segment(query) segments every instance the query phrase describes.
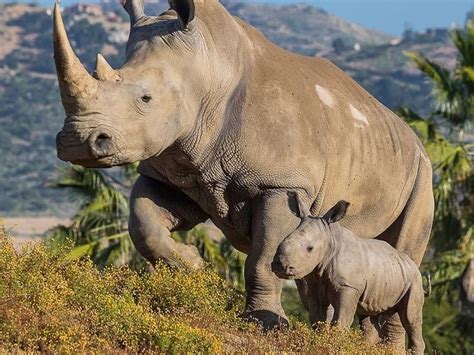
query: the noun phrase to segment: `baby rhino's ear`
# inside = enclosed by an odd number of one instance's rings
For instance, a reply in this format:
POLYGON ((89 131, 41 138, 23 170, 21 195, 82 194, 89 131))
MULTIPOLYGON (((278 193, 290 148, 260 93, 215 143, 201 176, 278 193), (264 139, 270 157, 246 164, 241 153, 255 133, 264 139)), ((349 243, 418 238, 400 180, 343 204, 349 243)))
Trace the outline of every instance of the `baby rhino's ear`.
POLYGON ((289 192, 288 195, 290 197, 290 201, 293 199, 293 202, 296 202, 296 206, 291 207, 292 206, 292 202, 290 202, 290 206, 290 207, 301 220, 311 215, 310 211, 302 201, 298 193, 294 192, 289 192))
POLYGON ((339 201, 336 205, 329 210, 323 217, 328 223, 334 223, 339 221, 345 216, 348 206, 349 208, 350 203, 346 201, 339 201))

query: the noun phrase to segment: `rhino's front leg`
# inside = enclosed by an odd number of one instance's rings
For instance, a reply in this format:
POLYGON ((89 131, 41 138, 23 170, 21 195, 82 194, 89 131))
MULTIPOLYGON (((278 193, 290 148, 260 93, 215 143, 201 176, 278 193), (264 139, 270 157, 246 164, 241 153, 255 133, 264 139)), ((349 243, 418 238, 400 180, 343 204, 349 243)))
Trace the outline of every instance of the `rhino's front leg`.
POLYGON ((196 269, 203 265, 203 261, 195 247, 175 242, 170 236, 171 232, 177 230, 189 230, 199 223, 205 221, 208 217, 196 204, 180 191, 147 177, 140 176, 133 187, 130 199, 130 207, 129 232, 136 248, 143 257, 154 265, 160 259, 173 266, 189 266, 196 269))
POLYGON ((245 265, 245 278, 247 294, 246 315, 251 318, 259 321, 265 329, 269 329, 287 324, 287 320, 281 304, 282 281, 271 270, 271 263, 282 240, 297 227, 299 220, 292 212, 289 206, 289 197, 285 191, 271 191, 257 198, 252 207, 251 249, 245 265))

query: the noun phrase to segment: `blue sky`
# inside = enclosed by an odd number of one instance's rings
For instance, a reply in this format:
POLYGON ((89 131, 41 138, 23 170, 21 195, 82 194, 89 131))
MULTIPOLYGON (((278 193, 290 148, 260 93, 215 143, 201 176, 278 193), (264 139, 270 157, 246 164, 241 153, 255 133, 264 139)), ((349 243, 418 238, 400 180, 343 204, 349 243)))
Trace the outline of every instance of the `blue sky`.
MULTIPOLYGON (((307 2, 322 8, 334 14, 352 21, 374 29, 378 29, 394 35, 401 34, 407 24, 412 28, 418 30, 423 30, 428 27, 449 27, 453 22, 462 25, 465 19, 465 15, 467 11, 474 7, 474 0, 312 0, 307 2)), ((277 3, 296 3, 300 1, 270 0, 266 1, 264 0, 260 2, 277 3)))
MULTIPOLYGON (((407 24, 412 28, 416 30, 423 30, 428 27, 449 27, 452 23, 463 24, 466 12, 474 7, 474 0, 308 0, 307 2, 324 9, 334 14, 373 29, 377 29, 395 35, 401 34, 407 24)), ((300 3, 305 1, 277 0, 253 0, 255 1, 271 3, 300 3)), ((38 2, 44 5, 53 3, 53 0, 36 0, 38 2)), ((63 0, 62 3, 69 4, 76 2, 75 0, 63 0)), ((30 2, 35 0, 16 0, 23 2, 30 2)), ((81 0, 86 2, 95 0, 81 0)))

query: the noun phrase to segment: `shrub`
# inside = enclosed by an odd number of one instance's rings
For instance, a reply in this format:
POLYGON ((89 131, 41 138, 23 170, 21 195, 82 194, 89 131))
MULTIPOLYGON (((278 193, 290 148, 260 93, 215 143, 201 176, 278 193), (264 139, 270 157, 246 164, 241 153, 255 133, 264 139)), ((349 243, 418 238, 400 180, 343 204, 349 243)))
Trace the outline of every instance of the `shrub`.
POLYGON ((383 352, 387 349, 366 345, 358 332, 326 329, 318 334, 305 325, 296 321, 288 331, 276 331, 263 334, 257 326, 245 322, 238 317, 238 312, 243 306, 243 296, 228 286, 213 270, 189 271, 172 269, 162 264, 158 264, 154 273, 138 272, 125 268, 111 267, 100 270, 96 269, 90 260, 72 261, 67 257, 70 247, 54 251, 42 243, 16 252, 10 239, 0 231, 0 351, 30 351, 71 353, 84 352, 190 352, 259 351, 324 352, 383 352))

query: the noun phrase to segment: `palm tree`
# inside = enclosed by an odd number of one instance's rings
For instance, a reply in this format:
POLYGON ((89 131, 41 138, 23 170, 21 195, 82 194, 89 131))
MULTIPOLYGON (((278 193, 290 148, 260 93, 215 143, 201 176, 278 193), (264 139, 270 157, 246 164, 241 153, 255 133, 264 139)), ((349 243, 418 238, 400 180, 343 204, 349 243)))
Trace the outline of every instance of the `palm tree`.
POLYGON ((127 230, 128 216, 128 200, 124 192, 130 187, 134 169, 129 167, 121 170, 117 174, 112 175, 100 170, 83 168, 78 166, 71 165, 59 171, 59 177, 53 182, 53 187, 67 189, 80 204, 79 210, 73 218, 70 226, 60 226, 55 228, 48 233, 50 243, 60 244, 65 240, 69 240, 74 246, 70 254, 70 258, 79 258, 88 255, 99 266, 131 264, 135 266, 142 266, 144 262, 134 248, 127 230))
POLYGON ((451 34, 451 39, 458 52, 457 62, 453 73, 446 68, 430 60, 421 54, 413 52, 404 52, 430 80, 433 86, 433 96, 435 99, 435 114, 448 121, 450 128, 458 131, 460 143, 464 140, 463 134, 464 130, 472 124, 474 117, 474 23, 468 19, 464 29, 454 29, 451 34))

